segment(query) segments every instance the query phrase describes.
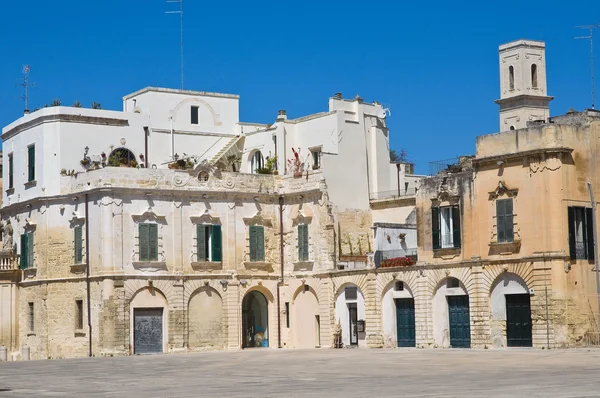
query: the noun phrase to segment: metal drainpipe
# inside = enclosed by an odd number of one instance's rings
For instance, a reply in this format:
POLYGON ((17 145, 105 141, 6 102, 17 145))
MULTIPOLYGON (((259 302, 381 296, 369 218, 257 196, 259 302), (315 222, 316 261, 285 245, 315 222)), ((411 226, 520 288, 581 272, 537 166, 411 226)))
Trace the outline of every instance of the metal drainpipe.
POLYGON ((92 340, 92 334, 91 311, 91 304, 90 281, 90 271, 89 250, 90 246, 89 241, 89 224, 90 220, 89 216, 88 195, 86 192, 85 197, 85 214, 86 220, 85 224, 86 228, 85 232, 86 254, 86 278, 87 300, 88 325, 89 343, 89 357, 93 357, 92 340))
POLYGON ((283 207, 284 199, 281 194, 279 197, 279 205, 280 227, 280 280, 277 286, 277 303, 278 325, 278 348, 282 348, 281 341, 281 324, 280 287, 284 281, 284 254, 283 231, 283 207))

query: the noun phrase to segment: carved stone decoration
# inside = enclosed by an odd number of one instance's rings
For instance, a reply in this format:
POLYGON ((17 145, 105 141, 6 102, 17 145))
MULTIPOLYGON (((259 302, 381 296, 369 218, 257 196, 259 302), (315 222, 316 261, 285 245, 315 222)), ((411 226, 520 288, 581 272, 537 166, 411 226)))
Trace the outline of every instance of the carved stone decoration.
POLYGON ((561 167, 562 163, 561 158, 561 154, 559 153, 551 153, 546 156, 545 168, 551 171, 555 171, 559 169, 561 167))
POLYGON ((498 184, 497 188, 493 191, 488 193, 489 195, 489 200, 494 200, 502 196, 506 196, 510 198, 516 196, 518 193, 518 189, 512 189, 507 186, 504 181, 499 181, 498 184))
POLYGON ((173 185, 177 187, 181 187, 185 186, 190 182, 191 178, 191 176, 187 175, 182 174, 184 173, 176 173, 173 178, 173 185))
POLYGON ((244 223, 246 226, 255 225, 261 225, 267 227, 271 227, 272 229, 273 224, 271 220, 263 217, 262 213, 259 210, 254 217, 248 218, 243 218, 244 223))
POLYGON ((534 173, 538 172, 541 166, 541 164, 540 160, 538 156, 533 156, 529 157, 529 167, 531 172, 534 173))
POLYGON ((233 189, 235 186, 235 182, 233 178, 231 177, 229 177, 227 178, 221 182, 221 186, 226 189, 233 189))
POLYGON ((13 237, 14 231, 12 226, 10 220, 8 220, 7 223, 2 226, 2 234, 3 240, 2 245, 3 251, 11 251, 15 249, 16 249, 16 244, 14 249, 13 247, 13 237))
POLYGON ((202 215, 198 216, 194 216, 190 217, 191 220, 193 224, 207 224, 220 225, 221 221, 219 217, 217 216, 213 216, 210 214, 208 208, 202 215))
POLYGON ((297 216, 292 219, 293 225, 295 227, 300 224, 310 224, 312 220, 312 216, 303 214, 302 212, 298 212, 297 216))

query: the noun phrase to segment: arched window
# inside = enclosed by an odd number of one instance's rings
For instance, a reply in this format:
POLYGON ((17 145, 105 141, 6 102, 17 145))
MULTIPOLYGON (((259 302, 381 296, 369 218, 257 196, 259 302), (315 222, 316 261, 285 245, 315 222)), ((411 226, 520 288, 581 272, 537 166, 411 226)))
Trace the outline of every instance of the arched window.
POLYGON ((251 161, 251 172, 254 173, 258 173, 258 169, 260 169, 264 167, 264 159, 262 154, 260 151, 256 151, 253 155, 251 161))
POLYGON ((511 66, 509 66, 509 90, 514 90, 514 68, 511 64, 511 66))
POLYGON ((513 125, 511 125, 510 128, 510 130, 515 130, 515 126, 513 125))
POLYGON ((108 158, 108 166, 115 167, 136 167, 138 164, 133 153, 129 149, 123 148, 117 148, 111 152, 108 158))
POLYGON ((536 64, 532 64, 531 67, 531 74, 532 88, 538 88, 537 68, 537 66, 536 64))

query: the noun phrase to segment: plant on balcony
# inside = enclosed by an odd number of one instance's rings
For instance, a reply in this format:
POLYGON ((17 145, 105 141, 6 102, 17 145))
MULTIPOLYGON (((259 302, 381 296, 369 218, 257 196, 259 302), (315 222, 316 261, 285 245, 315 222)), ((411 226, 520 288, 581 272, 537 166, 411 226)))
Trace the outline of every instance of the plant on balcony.
POLYGON ((415 264, 415 262, 412 258, 408 257, 395 257, 397 258, 384 259, 381 263, 381 268, 388 268, 401 267, 410 266, 415 264))
POLYGON ((300 156, 300 150, 299 148, 297 152, 293 147, 292 150, 294 154, 294 158, 290 159, 287 160, 288 168, 292 173, 294 177, 301 177, 304 171, 305 163, 301 161, 300 156))
POLYGON ((275 156, 267 158, 267 161, 265 167, 258 168, 257 171, 258 174, 274 174, 275 168, 277 163, 277 158, 278 157, 275 156))
POLYGON ((91 163, 91 161, 89 157, 86 157, 80 160, 80 164, 84 167, 88 167, 91 163))

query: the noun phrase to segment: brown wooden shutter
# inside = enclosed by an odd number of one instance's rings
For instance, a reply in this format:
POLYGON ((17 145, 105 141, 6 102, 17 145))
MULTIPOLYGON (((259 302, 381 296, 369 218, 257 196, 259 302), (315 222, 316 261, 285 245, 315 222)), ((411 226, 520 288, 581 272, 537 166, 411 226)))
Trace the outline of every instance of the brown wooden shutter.
POLYGON ((441 231, 440 226, 441 228, 440 215, 440 207, 432 207, 432 236, 433 250, 440 249, 441 247, 441 231))
POLYGON ((586 243, 587 255, 587 259, 593 261, 595 260, 594 253, 595 248, 594 246, 594 242, 593 229, 595 220, 593 218, 593 213, 591 208, 586 208, 586 224, 587 236, 586 243))

